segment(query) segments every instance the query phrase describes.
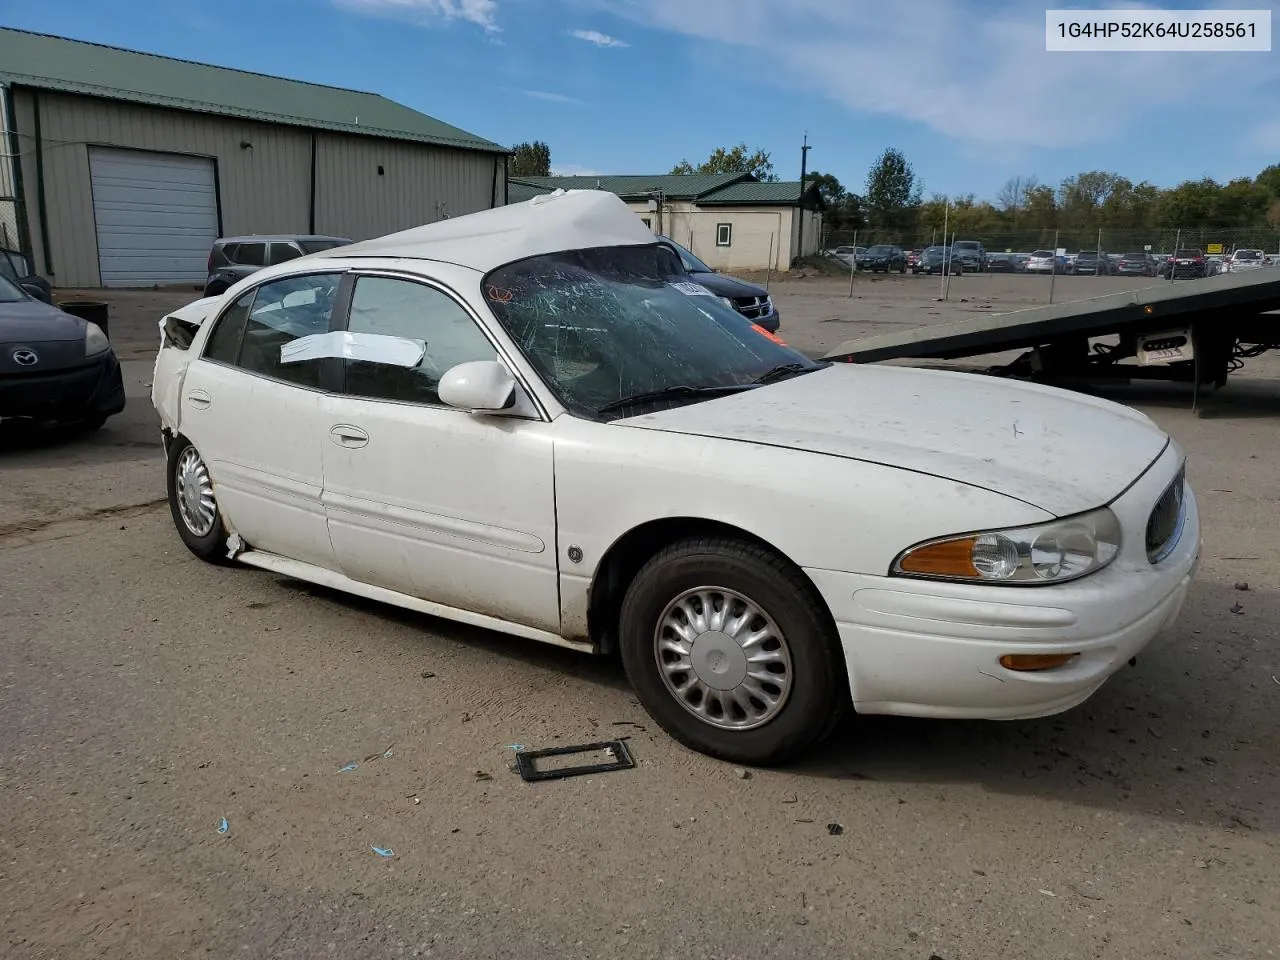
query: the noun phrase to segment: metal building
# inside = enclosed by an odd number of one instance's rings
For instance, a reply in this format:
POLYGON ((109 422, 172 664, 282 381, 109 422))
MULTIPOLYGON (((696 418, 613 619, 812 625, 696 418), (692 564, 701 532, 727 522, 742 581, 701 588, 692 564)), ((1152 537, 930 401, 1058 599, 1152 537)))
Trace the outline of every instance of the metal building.
POLYGON ((0 29, 0 80, 4 139, 0 146, 0 227, 33 257, 39 271, 58 287, 134 286, 203 283, 211 244, 217 236, 262 233, 328 234, 363 239, 505 203, 506 148, 374 94, 239 71, 18 30, 0 29))

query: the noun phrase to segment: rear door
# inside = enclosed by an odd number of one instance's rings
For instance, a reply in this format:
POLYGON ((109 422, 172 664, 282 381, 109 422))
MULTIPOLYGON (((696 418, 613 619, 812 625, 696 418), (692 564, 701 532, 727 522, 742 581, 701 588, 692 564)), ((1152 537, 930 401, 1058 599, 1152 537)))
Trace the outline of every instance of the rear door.
POLYGON ((325 272, 277 278, 247 291, 216 318, 200 358, 189 365, 182 388, 179 430, 194 444, 209 467, 219 505, 232 528, 252 547, 331 569, 335 568, 322 501, 322 452, 327 434, 334 360, 287 360, 281 348, 306 335, 327 332, 343 290, 343 273, 325 272))

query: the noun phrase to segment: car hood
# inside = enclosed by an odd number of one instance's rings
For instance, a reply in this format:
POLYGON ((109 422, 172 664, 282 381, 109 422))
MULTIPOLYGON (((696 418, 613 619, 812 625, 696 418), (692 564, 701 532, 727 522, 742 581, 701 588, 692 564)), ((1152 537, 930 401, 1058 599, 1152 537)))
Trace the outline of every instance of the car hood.
POLYGON ((1118 404, 1065 391, 974 374, 885 366, 834 364, 828 368, 762 388, 614 422, 626 426, 743 441, 880 464, 949 479, 1009 496, 1061 517, 1105 505, 1122 492, 1158 458, 1169 438, 1146 416, 1118 404))
POLYGON ((33 299, 10 303, 0 303, 0 343, 31 343, 69 341, 84 339, 85 321, 50 305, 33 299))
POLYGON ((698 272, 689 275, 691 280, 707 288, 717 295, 733 298, 738 297, 762 297, 767 295, 766 291, 758 286, 724 274, 698 272))

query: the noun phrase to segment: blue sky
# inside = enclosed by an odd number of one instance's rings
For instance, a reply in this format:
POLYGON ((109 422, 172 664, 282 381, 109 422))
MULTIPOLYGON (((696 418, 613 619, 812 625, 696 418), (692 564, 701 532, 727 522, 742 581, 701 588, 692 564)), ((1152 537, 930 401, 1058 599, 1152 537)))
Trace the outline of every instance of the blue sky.
MULTIPOLYGON (((500 143, 545 139, 558 172, 662 173, 684 157, 697 162, 718 146, 743 142, 769 150, 781 177, 797 179, 802 135, 811 141, 810 164, 859 191, 875 156, 888 145, 903 150, 924 182, 925 191, 992 197, 1011 174, 1033 175, 1050 184, 1082 170, 1103 169, 1166 186, 1188 178, 1249 176, 1280 159, 1280 53, 1045 53, 1044 5, 1013 0, 156 0, 44 0, 3 6, 2 24, 289 77, 374 91, 500 143)), ((1220 7, 1275 9, 1275 3, 1236 0, 1220 7)), ((1204 0, 1163 7, 1208 7, 1204 0)))

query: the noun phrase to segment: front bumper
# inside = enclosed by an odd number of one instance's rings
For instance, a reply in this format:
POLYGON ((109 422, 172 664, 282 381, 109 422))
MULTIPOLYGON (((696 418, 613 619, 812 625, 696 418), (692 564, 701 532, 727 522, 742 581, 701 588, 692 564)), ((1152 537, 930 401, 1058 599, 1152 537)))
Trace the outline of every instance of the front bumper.
POLYGON ((1182 453, 1172 446, 1163 457, 1111 506, 1121 521, 1124 540, 1120 554, 1107 569, 1073 582, 1051 587, 997 587, 860 575, 813 569, 807 571, 832 610, 845 654, 854 704, 858 712, 944 718, 1021 719, 1057 713, 1081 703, 1177 618, 1199 559, 1200 529, 1195 498, 1187 488, 1184 524, 1175 550, 1157 566, 1148 562, 1143 535, 1150 512, 1178 469, 1182 453), (1079 653, 1065 666, 1039 672, 1016 672, 1000 666, 999 657, 1008 654, 1079 653))
POLYGON ((113 415, 123 411, 125 404, 125 394, 120 365, 112 349, 78 367, 44 373, 0 375, 0 418, 25 418, 59 421, 74 421, 113 415))

